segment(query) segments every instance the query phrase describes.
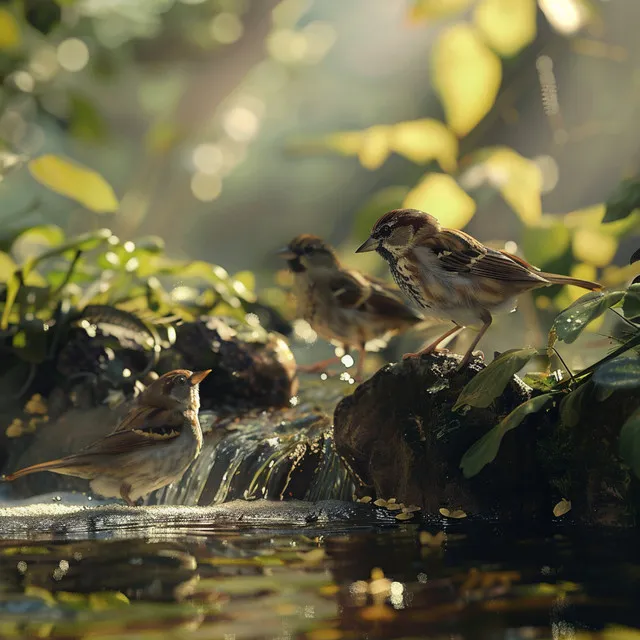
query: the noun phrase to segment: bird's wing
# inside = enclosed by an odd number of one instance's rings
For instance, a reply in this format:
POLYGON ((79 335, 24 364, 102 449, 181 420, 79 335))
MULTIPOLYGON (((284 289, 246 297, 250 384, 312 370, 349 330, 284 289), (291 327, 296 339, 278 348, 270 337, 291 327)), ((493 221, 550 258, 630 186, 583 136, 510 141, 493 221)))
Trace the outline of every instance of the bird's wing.
POLYGON ((369 282, 371 292, 364 305, 370 307, 376 314, 404 320, 411 322, 418 322, 424 319, 421 315, 402 300, 400 292, 395 288, 382 281, 369 276, 365 276, 369 282))
POLYGON ((112 455, 137 450, 158 444, 170 442, 179 436, 186 423, 186 419, 180 412, 148 407, 149 411, 136 413, 137 419, 135 423, 133 419, 125 421, 128 425, 127 429, 122 429, 124 422, 119 425, 118 429, 104 438, 90 445, 71 458, 76 457, 98 455, 112 455), (144 419, 140 419, 142 413, 144 413, 144 419))
POLYGON ((368 299, 371 294, 371 288, 369 282, 360 274, 356 271, 349 271, 340 269, 331 275, 329 283, 329 287, 333 296, 342 307, 347 308, 357 308, 368 299))
POLYGON ((441 267, 449 271, 464 274, 474 275, 480 277, 512 282, 541 283, 545 282, 544 278, 537 274, 535 269, 524 260, 503 251, 499 251, 486 247, 467 234, 458 230, 444 229, 439 233, 423 240, 421 245, 430 249, 438 259, 441 267))
MULTIPOLYGON (((32 465, 5 476, 5 480, 11 481, 30 474, 42 471, 58 471, 64 469, 72 469, 76 471, 86 468, 90 469, 95 462, 97 457, 128 453, 170 442, 179 436, 181 431, 185 424, 185 418, 178 412, 169 412, 165 410, 161 419, 159 412, 156 416, 150 416, 149 421, 137 427, 122 431, 116 431, 102 439, 90 445, 79 452, 62 458, 32 465)), ((85 477, 90 478, 92 474, 86 475, 79 474, 79 477, 85 477)))

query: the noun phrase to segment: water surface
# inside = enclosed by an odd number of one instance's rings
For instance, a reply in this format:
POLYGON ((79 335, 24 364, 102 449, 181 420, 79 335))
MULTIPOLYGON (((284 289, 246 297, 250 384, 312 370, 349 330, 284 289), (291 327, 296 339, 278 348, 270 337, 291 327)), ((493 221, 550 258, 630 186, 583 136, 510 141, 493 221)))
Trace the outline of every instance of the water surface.
POLYGON ((634 536, 617 532, 515 531, 498 526, 442 519, 427 526, 397 522, 380 510, 330 501, 313 510, 302 503, 283 504, 274 517, 254 505, 234 523, 233 507, 195 508, 144 507, 137 510, 109 505, 101 510, 52 504, 0 511, 1 637, 35 638, 219 638, 230 640, 261 638, 329 640, 343 638, 568 639, 640 639, 640 552, 634 536))

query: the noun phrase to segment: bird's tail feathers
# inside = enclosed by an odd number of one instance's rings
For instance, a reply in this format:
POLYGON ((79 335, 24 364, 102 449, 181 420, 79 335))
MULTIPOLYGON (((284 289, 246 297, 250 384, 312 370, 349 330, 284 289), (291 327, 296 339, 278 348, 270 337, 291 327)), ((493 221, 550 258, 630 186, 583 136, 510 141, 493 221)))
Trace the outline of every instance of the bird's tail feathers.
POLYGON ((68 465, 68 461, 63 459, 49 461, 32 465, 19 470, 11 474, 5 475, 1 478, 5 481, 13 481, 19 478, 35 473, 43 471, 55 471, 65 467, 68 465))
POLYGON ((602 290, 603 286, 598 283, 569 276, 565 276, 551 273, 539 272, 536 274, 553 284, 566 285, 571 285, 594 291, 602 290))

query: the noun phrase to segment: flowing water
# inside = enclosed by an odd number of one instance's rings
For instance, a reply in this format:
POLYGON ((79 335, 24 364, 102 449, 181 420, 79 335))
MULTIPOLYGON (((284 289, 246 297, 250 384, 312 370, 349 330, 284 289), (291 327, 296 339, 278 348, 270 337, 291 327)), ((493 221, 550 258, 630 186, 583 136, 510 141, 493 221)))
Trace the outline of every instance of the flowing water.
POLYGON ((179 483, 166 488, 149 499, 150 504, 212 505, 239 498, 249 499, 256 498, 276 499, 295 498, 309 500, 336 499, 350 499, 353 494, 353 487, 333 448, 332 421, 333 409, 340 398, 353 390, 348 381, 332 378, 323 381, 320 377, 314 380, 306 380, 303 389, 293 400, 291 408, 281 409, 257 410, 229 416, 202 411, 199 418, 205 434, 203 450, 179 483))

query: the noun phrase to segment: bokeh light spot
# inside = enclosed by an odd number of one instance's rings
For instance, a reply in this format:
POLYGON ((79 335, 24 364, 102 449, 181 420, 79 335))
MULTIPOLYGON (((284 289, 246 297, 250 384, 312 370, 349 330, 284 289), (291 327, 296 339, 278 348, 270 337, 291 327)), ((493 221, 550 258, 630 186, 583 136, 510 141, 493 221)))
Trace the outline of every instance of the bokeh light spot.
POLYGON ((25 71, 18 71, 13 74, 12 78, 15 85, 19 90, 24 92, 29 93, 33 91, 35 87, 35 82, 33 76, 29 73, 25 71))
POLYGON ((242 36, 243 30, 243 26, 238 16, 232 13, 221 13, 211 20, 210 28, 210 32, 213 39, 222 44, 230 44, 235 42, 242 36))
POLYGON ((203 143, 196 146, 193 151, 192 161, 197 171, 206 174, 213 175, 219 172, 223 165, 224 159, 223 153, 220 147, 211 143, 203 143))
POLYGON ((81 40, 77 38, 70 38, 63 41, 57 48, 57 59, 61 67, 68 71, 75 72, 82 70, 87 64, 89 60, 89 50, 86 44, 81 40))
POLYGON ((258 129, 258 117, 254 112, 245 107, 236 107, 231 109, 224 115, 223 126, 227 134, 233 139, 239 141, 247 141, 254 137, 258 129))
POLYGON ((222 182, 219 177, 199 172, 194 174, 191 180, 191 189, 194 196, 199 200, 205 202, 213 201, 220 195, 222 188, 222 182))

